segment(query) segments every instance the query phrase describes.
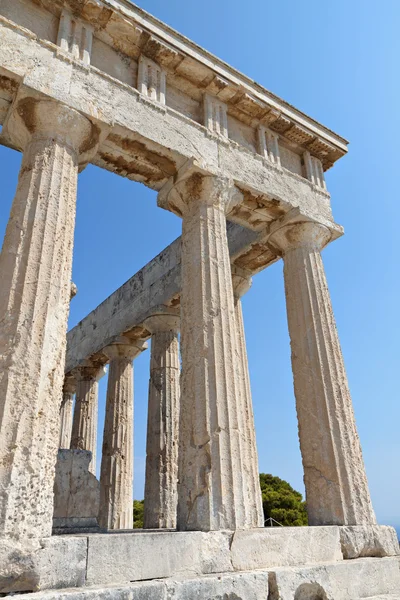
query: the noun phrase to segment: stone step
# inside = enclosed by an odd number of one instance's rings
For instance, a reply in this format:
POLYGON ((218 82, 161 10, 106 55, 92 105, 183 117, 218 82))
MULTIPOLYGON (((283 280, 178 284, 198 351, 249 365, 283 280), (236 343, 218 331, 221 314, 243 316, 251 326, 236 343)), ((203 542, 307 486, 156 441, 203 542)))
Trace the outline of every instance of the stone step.
POLYGON ((400 564, 398 558, 364 558, 328 563, 313 566, 291 567, 243 572, 220 573, 194 577, 170 578, 120 584, 43 591, 34 593, 12 594, 23 600, 213 600, 217 599, 254 600, 308 600, 327 598, 331 600, 400 600, 400 564))

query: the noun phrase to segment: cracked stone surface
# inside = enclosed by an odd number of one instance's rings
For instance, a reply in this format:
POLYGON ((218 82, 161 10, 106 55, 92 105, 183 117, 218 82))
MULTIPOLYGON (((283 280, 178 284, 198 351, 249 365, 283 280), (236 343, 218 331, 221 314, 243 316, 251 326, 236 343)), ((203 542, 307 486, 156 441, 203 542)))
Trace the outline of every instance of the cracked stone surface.
POLYGON ((102 528, 113 530, 133 528, 133 405, 134 398, 133 383, 133 360, 148 347, 146 343, 133 344, 123 343, 110 345, 105 350, 110 360, 109 368, 103 441, 100 483, 100 502, 99 523, 102 528))
POLYGON ((189 170, 183 173, 165 200, 170 208, 183 215, 182 236, 181 347, 182 357, 179 472, 177 525, 180 530, 206 530, 248 528, 259 524, 254 496, 248 498, 244 475, 249 439, 241 426, 240 379, 243 375, 239 368, 239 349, 230 263, 227 239, 225 213, 234 199, 234 188, 228 179, 213 177, 204 177, 201 173, 189 170))
POLYGON ((330 231, 322 225, 310 221, 283 226, 271 235, 270 243, 283 253, 286 300, 289 330, 291 342, 292 364, 304 475, 309 525, 374 525, 376 521, 372 506, 347 378, 320 251, 330 238, 330 231))
POLYGON ((64 449, 69 449, 71 440, 72 428, 74 395, 76 390, 76 386, 75 382, 65 381, 63 389, 63 395, 60 410, 60 425, 59 448, 64 449))
POLYGON ((39 538, 51 534, 54 470, 59 440, 59 409, 63 386, 67 322, 69 306, 79 147, 91 136, 91 123, 75 111, 57 103, 24 98, 17 105, 12 126, 15 143, 25 148, 15 196, 0 258, 2 281, 0 292, 0 312, 2 319, 0 340, 0 535, 17 540, 39 538))
POLYGON ((92 454, 89 470, 95 475, 96 471, 97 440, 98 418, 98 380, 105 375, 105 371, 104 367, 97 367, 89 366, 78 368, 75 373, 76 381, 77 382, 71 439, 71 449, 89 450, 92 454))
POLYGON ((152 333, 151 342, 151 353, 146 456, 145 497, 144 502, 144 528, 148 529, 167 528, 176 528, 178 464, 179 409, 180 403, 180 367, 178 334, 180 320, 179 315, 166 313, 152 317, 144 322, 145 327, 152 333))

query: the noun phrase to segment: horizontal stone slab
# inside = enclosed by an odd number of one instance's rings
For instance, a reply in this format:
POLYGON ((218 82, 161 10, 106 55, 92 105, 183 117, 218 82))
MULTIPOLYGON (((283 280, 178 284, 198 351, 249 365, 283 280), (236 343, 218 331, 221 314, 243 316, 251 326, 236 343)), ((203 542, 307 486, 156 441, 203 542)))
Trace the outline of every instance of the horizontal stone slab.
POLYGON ((256 530, 234 532, 231 548, 232 564, 235 570, 248 570, 280 566, 310 564, 331 561, 338 561, 343 559, 340 542, 339 527, 287 527, 277 528, 273 527, 256 530))
MULTIPOLYGON (((192 578, 197 576, 258 570, 279 570, 288 566, 290 576, 296 581, 298 569, 323 564, 366 564, 373 559, 367 558, 344 561, 341 546, 341 531, 347 539, 356 533, 356 540, 369 539, 367 530, 363 535, 359 528, 332 527, 320 527, 268 528, 233 532, 205 532, 147 531, 141 530, 67 536, 55 536, 42 541, 41 547, 30 550, 16 547, 10 542, 0 542, 0 592, 27 591, 58 588, 128 584, 135 581, 182 578, 192 578)), ((368 546, 370 553, 382 556, 382 547, 387 552, 396 552, 396 547, 389 544, 385 535, 391 536, 390 528, 376 527, 375 536, 382 530, 381 543, 368 546)), ((387 562, 399 566, 398 557, 376 559, 387 562)), ((363 546, 356 547, 353 536, 353 554, 363 546)), ((350 541, 346 554, 350 556, 350 541)))
POLYGON ((282 600, 309 600, 313 598, 335 600, 345 600, 370 599, 376 596, 388 595, 394 600, 400 598, 400 566, 398 557, 391 558, 366 558, 350 560, 310 567, 283 568, 274 570, 270 575, 269 581, 271 598, 282 600))
POLYGON ((345 526, 340 528, 340 538, 342 551, 344 559, 352 559, 362 557, 382 557, 395 556, 400 554, 399 543, 396 531, 393 527, 385 526, 345 526))
POLYGON ((41 541, 40 546, 30 549, 21 547, 10 541, 0 539, 0 594, 18 591, 33 591, 37 589, 45 589, 79 587, 85 585, 86 575, 87 549, 87 537, 81 537, 60 536, 45 539, 41 541))
POLYGON ((243 573, 226 573, 149 582, 132 582, 120 585, 87 587, 79 589, 57 590, 24 595, 21 600, 253 600, 321 600, 400 600, 400 572, 397 558, 375 559, 367 559, 322 564, 314 567, 281 568, 272 570, 254 571, 243 573))
POLYGON ((169 577, 231 571, 230 550, 231 533, 215 532, 206 533, 200 532, 149 532, 120 533, 88 536, 87 585, 93 585, 124 582, 169 577))

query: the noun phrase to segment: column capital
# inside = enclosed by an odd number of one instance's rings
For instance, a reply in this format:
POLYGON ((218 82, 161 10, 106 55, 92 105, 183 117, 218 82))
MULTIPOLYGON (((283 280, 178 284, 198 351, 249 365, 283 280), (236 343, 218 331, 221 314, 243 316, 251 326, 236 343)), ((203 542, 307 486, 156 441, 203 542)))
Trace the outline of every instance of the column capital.
POLYGON ((180 328, 180 310, 174 310, 163 312, 153 315, 145 320, 143 324, 146 329, 152 334, 163 332, 171 331, 175 332, 179 332, 180 328))
POLYGON ((250 272, 245 269, 232 265, 231 267, 233 291, 235 300, 239 299, 248 292, 252 285, 252 276, 250 272))
POLYGON ((78 155, 80 166, 85 166, 91 159, 96 152, 101 138, 105 136, 108 130, 108 125, 99 123, 95 124, 88 118, 76 110, 60 102, 47 98, 32 95, 31 91, 22 85, 4 122, 3 135, 17 148, 24 151, 30 142, 36 139, 54 139, 71 148, 78 155))
POLYGON ((76 391, 77 382, 75 377, 69 374, 65 377, 64 381, 63 390, 63 394, 74 394, 76 391))
POLYGON ((121 338, 108 346, 101 351, 111 360, 118 358, 133 361, 137 356, 148 348, 147 342, 140 340, 133 341, 128 338, 121 337, 121 338))
POLYGON ((218 207, 226 213, 229 213, 235 205, 241 203, 243 195, 234 184, 233 180, 221 174, 207 170, 195 160, 188 160, 178 172, 176 176, 170 178, 160 191, 158 195, 158 206, 174 213, 181 217, 189 211, 194 205, 201 204, 213 205, 218 207))
POLYGON ((76 368, 71 374, 75 377, 77 383, 81 381, 91 381, 89 380, 99 381, 106 373, 106 367, 103 365, 90 364, 84 365, 76 368))
POLYGON ((268 239, 268 244, 275 253, 282 255, 291 250, 299 248, 308 248, 314 250, 321 251, 332 238, 332 233, 328 227, 320 223, 312 221, 300 221, 302 222, 287 223, 277 227, 271 234, 268 239))

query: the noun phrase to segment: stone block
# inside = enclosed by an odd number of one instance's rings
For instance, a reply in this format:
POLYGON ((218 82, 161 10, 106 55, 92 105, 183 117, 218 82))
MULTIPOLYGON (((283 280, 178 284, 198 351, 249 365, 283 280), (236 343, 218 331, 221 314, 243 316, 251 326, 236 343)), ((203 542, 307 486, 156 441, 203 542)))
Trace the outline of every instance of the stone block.
POLYGON ((40 546, 28 548, 22 548, 11 542, 4 540, 0 541, 0 593, 35 591, 41 589, 52 589, 83 586, 85 582, 86 572, 87 538, 83 537, 55 537, 41 540, 40 546))
POLYGON ((63 528, 67 529, 86 528, 96 526, 99 509, 100 487, 99 482, 93 474, 89 472, 89 464, 91 460, 91 452, 84 450, 58 450, 54 487, 54 504, 53 525, 58 531, 63 528))
POLYGON ((396 531, 393 527, 385 526, 344 526, 340 528, 340 538, 343 556, 346 559, 352 559, 362 557, 380 557, 395 556, 400 554, 399 544, 396 531))
POLYGON ((333 526, 331 527, 302 527, 268 528, 245 531, 238 531, 234 533, 231 550, 233 569, 238 570, 264 569, 270 567, 291 566, 342 560, 339 532, 339 527, 333 526))
POLYGON ((390 558, 366 558, 308 567, 291 567, 277 569, 270 573, 269 582, 270 596, 271 600, 310 600, 310 598, 317 598, 323 600, 354 600, 389 594, 398 594, 400 589, 400 576, 399 561, 397 557, 390 558))
POLYGON ((238 573, 228 575, 222 574, 218 576, 204 576, 199 578, 183 581, 178 581, 167 582, 167 596, 168 600, 266 600, 268 596, 268 573, 238 573))
POLYGON ((102 534, 88 536, 87 585, 99 585, 168 577, 228 571, 232 570, 229 548, 231 538, 231 534, 220 532, 203 533, 199 532, 137 532, 128 533, 102 534))

